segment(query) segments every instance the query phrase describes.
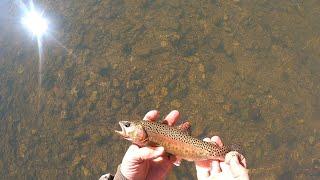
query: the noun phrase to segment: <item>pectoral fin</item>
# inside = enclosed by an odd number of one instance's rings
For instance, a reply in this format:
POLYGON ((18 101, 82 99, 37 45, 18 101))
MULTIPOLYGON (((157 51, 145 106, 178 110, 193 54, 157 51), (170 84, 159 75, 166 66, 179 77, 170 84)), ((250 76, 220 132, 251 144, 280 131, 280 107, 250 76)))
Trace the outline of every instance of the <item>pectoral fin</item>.
POLYGON ((173 164, 176 166, 180 166, 181 164, 182 158, 178 157, 176 157, 177 159, 173 164))

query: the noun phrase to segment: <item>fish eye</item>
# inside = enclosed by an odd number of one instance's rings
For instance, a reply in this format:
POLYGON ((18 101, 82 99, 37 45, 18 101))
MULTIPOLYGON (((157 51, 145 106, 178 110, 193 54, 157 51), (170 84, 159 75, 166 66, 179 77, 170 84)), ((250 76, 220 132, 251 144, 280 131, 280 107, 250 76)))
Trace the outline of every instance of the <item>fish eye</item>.
POLYGON ((126 127, 130 127, 131 123, 130 125, 130 122, 125 122, 124 125, 126 127))

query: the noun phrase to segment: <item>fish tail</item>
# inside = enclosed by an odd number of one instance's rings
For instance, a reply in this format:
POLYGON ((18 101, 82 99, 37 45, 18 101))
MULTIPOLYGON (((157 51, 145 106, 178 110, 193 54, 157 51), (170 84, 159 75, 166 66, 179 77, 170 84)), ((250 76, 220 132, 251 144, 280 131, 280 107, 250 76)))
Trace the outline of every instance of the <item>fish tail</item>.
POLYGON ((242 149, 241 145, 237 144, 231 144, 229 147, 231 152, 232 151, 236 151, 241 154, 244 155, 243 148, 242 149))

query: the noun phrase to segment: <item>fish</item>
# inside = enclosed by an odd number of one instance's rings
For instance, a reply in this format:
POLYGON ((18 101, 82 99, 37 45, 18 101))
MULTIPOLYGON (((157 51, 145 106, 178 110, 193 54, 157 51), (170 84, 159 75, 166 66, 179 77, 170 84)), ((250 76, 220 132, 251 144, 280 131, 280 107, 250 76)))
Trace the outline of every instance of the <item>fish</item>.
POLYGON ((121 131, 116 130, 114 131, 124 138, 139 146, 163 146, 166 152, 173 155, 185 160, 190 161, 215 160, 224 161, 225 156, 228 152, 233 151, 240 151, 240 147, 238 145, 224 146, 220 147, 217 143, 211 142, 206 142, 198 139, 190 135, 190 123, 187 122, 179 126, 169 126, 164 123, 141 120, 139 121, 120 121, 119 124, 121 128, 121 131))

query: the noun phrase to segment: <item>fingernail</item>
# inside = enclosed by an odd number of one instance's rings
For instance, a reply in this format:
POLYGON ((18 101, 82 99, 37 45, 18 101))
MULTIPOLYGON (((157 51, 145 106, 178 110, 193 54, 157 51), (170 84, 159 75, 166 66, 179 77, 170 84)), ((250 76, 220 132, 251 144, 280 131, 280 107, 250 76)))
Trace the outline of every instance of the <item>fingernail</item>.
POLYGON ((157 110, 152 110, 148 112, 147 112, 144 118, 142 119, 148 121, 149 120, 153 120, 158 118, 159 116, 159 114, 157 110), (153 116, 156 115, 155 117, 153 116))

